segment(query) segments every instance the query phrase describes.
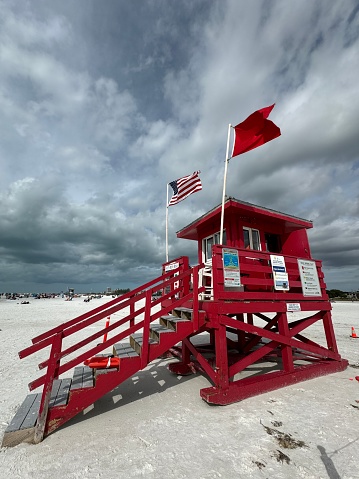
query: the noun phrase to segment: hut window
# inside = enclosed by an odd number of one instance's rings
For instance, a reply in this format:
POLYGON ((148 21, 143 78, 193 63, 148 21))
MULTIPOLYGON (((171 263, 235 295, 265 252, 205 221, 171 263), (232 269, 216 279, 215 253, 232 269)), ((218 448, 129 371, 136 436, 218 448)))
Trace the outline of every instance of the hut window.
POLYGON ((266 250, 270 252, 276 253, 280 253, 281 251, 281 243, 279 235, 267 233, 265 233, 265 238, 266 250))
POLYGON ((244 248, 247 249, 260 250, 261 248, 260 243, 260 239, 259 230, 250 228, 243 227, 243 232, 244 248))
MULTIPOLYGON (((211 259, 212 257, 212 246, 215 244, 219 244, 220 238, 220 232, 216 233, 215 234, 203 239, 203 252, 204 260, 205 262, 211 259)), ((223 244, 226 244, 226 232, 224 229, 223 234, 223 244)))

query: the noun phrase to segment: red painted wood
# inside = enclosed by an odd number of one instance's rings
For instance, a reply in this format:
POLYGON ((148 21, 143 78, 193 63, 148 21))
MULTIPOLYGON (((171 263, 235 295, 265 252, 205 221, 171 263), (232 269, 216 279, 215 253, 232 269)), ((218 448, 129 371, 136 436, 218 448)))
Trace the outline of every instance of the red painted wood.
POLYGON ((141 351, 141 369, 143 369, 147 366, 148 362, 149 344, 149 339, 151 316, 151 295, 152 297, 151 291, 146 291, 146 302, 144 318, 143 333, 143 341, 141 351))
MULTIPOLYGON (((119 297, 109 301, 109 302, 94 309, 60 325, 32 339, 32 343, 36 343, 45 339, 78 323, 82 322, 83 320, 95 315, 97 313, 106 310, 112 306, 117 304, 122 303, 129 299, 131 300, 143 291, 149 288, 153 287, 153 291, 161 290, 162 286, 157 287, 156 284, 161 283, 172 276, 174 272, 168 272, 155 279, 150 281, 139 287, 119 297)), ((121 308, 124 308, 123 303, 121 308)), ((174 270, 175 272, 178 270, 174 270)))
POLYGON ((243 358, 237 362, 230 366, 228 374, 231 379, 236 374, 242 371, 249 366, 255 363, 261 359, 266 355, 272 352, 274 348, 278 347, 278 342, 273 341, 261 347, 261 348, 249 353, 243 358))
POLYGON ((338 350, 334 332, 333 325, 330 313, 326 312, 323 318, 323 322, 328 348, 333 351, 337 353, 338 353, 338 350))
MULTIPOLYGON (((88 351, 81 354, 77 357, 64 364, 59 367, 59 375, 80 364, 89 357, 93 356, 125 338, 144 327, 144 322, 142 321, 137 324, 114 336, 108 340, 94 347, 91 347, 88 351)), ((106 329, 106 328, 75 344, 65 351, 66 355, 77 350, 81 347, 83 347, 98 337, 103 336, 104 332, 112 331, 131 319, 131 315, 123 319, 115 322, 106 329)), ((193 300, 193 293, 190 293, 186 296, 172 301, 167 307, 155 312, 151 316, 151 322, 157 320, 161 315, 168 314, 175 306, 181 306, 185 300, 193 300)), ((147 298, 145 307, 135 311, 137 316, 146 310, 146 304, 149 309, 155 306, 155 303, 151 303, 152 288, 146 293, 137 295, 132 298, 134 302, 142 300, 143 296, 147 294, 147 298)), ((185 280, 189 282, 191 271, 189 270, 176 277, 169 277, 166 275, 167 280, 163 282, 159 289, 173 283, 176 280, 185 280)), ((46 374, 29 383, 30 390, 36 389, 44 383, 46 374)), ((106 318, 106 311, 101 313, 101 317, 96 319, 102 319, 103 314, 106 318)), ((60 357, 63 357, 64 352, 60 352, 60 357)), ((65 329, 63 336, 67 333, 65 329)), ((47 364, 46 360, 42 365, 47 364)), ((36 349, 39 345, 34 345, 36 349)), ((117 310, 122 309, 119 306, 117 310)), ((168 294, 172 295, 172 292, 168 294)))
POLYGON ((246 331, 271 340, 279 343, 285 345, 297 348, 323 356, 325 358, 331 359, 340 360, 340 356, 338 354, 326 349, 322 347, 315 347, 292 338, 271 332, 259 327, 244 323, 238 322, 232 319, 228 318, 222 316, 222 324, 246 331))
MULTIPOLYGON (((170 365, 170 369, 179 375, 194 371, 191 354, 215 387, 201 390, 201 396, 210 403, 227 404, 270 390, 323 374, 344 369, 347 364, 338 353, 331 317, 331 306, 327 295, 321 261, 311 259, 306 229, 312 227, 311 222, 241 202, 228 200, 225 223, 228 245, 237 250, 243 291, 236 291, 224 286, 223 245, 214 245, 212 251, 213 301, 201 301, 199 295, 205 288, 198 282, 203 263, 190 268, 188 257, 181 257, 164 264, 161 276, 130 292, 34 338, 33 345, 19 352, 21 359, 48 346, 52 347, 50 357, 39 364, 41 368, 47 368, 46 374, 29 383, 30 390, 44 385, 40 424, 45 424, 45 435, 51 432, 152 361, 182 341, 182 361, 170 365), (122 360, 120 370, 97 376, 95 387, 71 392, 68 405, 46 410, 53 379, 136 332, 142 332, 143 340, 140 357, 122 360), (278 254, 284 257, 290 287, 289 291, 275 291, 269 252, 243 249, 242 225, 260 230, 262 249, 265 245, 263 231, 279 235, 284 239, 282 252, 278 254), (162 333, 159 343, 149 343, 151 323, 180 306, 193 309, 192 320, 178 323, 176 333, 162 333), (297 258, 308 259, 315 262, 322 296, 310 297, 303 295, 297 258), (278 355, 283 359, 277 363, 283 370, 233 381, 235 375, 268 355, 278 355), (73 339, 74 334, 119 311, 129 307, 129 314, 79 341, 73 339), (327 344, 326 348, 307 338, 304 333, 307 328, 318 321, 322 321, 327 344), (298 303, 301 311, 308 312, 308 317, 291 322, 287 307, 288 302, 298 303), (190 341, 190 336, 208 331, 210 338, 208 348, 196 346, 190 341), (111 338, 93 347, 93 342, 112 331, 111 338), (206 360, 203 351, 213 347, 214 360, 206 360), (308 361, 309 365, 296 367, 295 362, 298 358, 308 361), (263 327, 254 326, 255 315, 266 323, 263 327), (63 349, 58 337, 66 338, 67 347, 63 349), (162 291, 162 297, 152 300, 152 294, 162 291), (227 338, 227 333, 235 334, 236 339, 227 338), (176 267, 165 272, 167 265, 176 267), (75 356, 66 362, 66 356, 75 356), (238 212, 242 215, 238 223, 238 212), (273 312, 274 318, 268 317, 273 312)), ((219 223, 213 221, 218 212, 210 213, 178 234, 199 241, 213 233, 219 223)), ((199 243, 199 255, 202 247, 199 243)))
POLYGON ((215 342, 216 364, 216 368, 217 372, 216 377, 216 386, 221 389, 227 389, 229 384, 228 365, 228 354, 227 349, 226 328, 224 325, 220 325, 215 331, 215 342))
MULTIPOLYGON (((289 345, 283 345, 281 346, 282 352, 283 369, 287 372, 290 372, 294 370, 293 357, 292 347, 289 345)), ((278 328, 279 334, 290 338, 291 336, 288 325, 287 317, 286 313, 280 313, 278 320, 278 328)))
POLYGON ((328 301, 328 297, 325 290, 326 286, 323 280, 324 276, 321 270, 321 262, 313 260, 316 264, 321 290, 321 296, 315 297, 307 297, 303 295, 300 279, 297 257, 282 255, 284 257, 289 278, 290 291, 275 291, 270 264, 270 253, 235 248, 238 252, 241 276, 241 281, 244 286, 244 292, 226 291, 224 284, 222 257, 222 249, 226 246, 218 245, 214 245, 212 249, 213 285, 215 300, 250 300, 254 301, 261 300, 276 300, 297 302, 300 301, 313 301, 313 299, 323 301, 328 301))
POLYGON ((216 374, 212 367, 210 366, 208 362, 194 345, 187 339, 185 342, 186 347, 187 347, 198 362, 210 379, 211 381, 215 383, 216 379, 216 374))
POLYGON ((301 381, 312 379, 316 377, 336 372, 345 370, 348 365, 348 361, 344 360, 338 361, 323 361, 319 363, 298 367, 292 372, 272 372, 259 376, 251 377, 230 383, 229 388, 224 391, 216 387, 212 387, 201 389, 200 394, 205 401, 211 404, 226 405, 249 398, 250 397, 291 385, 301 381))
MULTIPOLYGON (((277 324, 280 313, 277 313, 277 314, 274 318, 270 320, 263 315, 258 314, 256 315, 260 317, 263 319, 265 318, 269 322, 265 325, 263 329, 268 330, 270 330, 277 324)), ((257 336, 258 337, 254 337, 248 341, 244 348, 244 352, 250 351, 253 348, 261 341, 261 337, 257 336)))
POLYGON ((62 339, 62 333, 60 332, 56 334, 51 348, 49 365, 47 369, 47 372, 42 393, 40 405, 37 422, 35 427, 34 438, 34 443, 38 443, 42 441, 46 427, 46 423, 48 414, 50 398, 54 380, 56 378, 60 375, 58 374, 59 366, 59 352, 61 351, 62 339))

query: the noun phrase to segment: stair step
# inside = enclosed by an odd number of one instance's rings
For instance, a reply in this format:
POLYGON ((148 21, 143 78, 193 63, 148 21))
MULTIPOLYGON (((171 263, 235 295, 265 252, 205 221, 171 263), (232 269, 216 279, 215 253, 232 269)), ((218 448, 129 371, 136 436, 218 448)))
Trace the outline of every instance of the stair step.
POLYGON ((87 366, 78 366, 74 368, 74 372, 73 377, 70 388, 71 391, 74 390, 86 388, 90 388, 94 387, 94 382, 93 369, 87 366))
MULTIPOLYGON (((143 343, 143 337, 142 333, 136 333, 130 336, 130 342, 131 346, 139 355, 141 354, 141 350, 143 343)), ((158 341, 155 340, 150 337, 148 341, 149 345, 154 344, 158 344, 158 341)))
MULTIPOLYGON (((180 307, 178 307, 173 309, 173 315, 178 317, 185 318, 189 320, 192 320, 193 310, 192 308, 180 307)), ((199 310, 198 313, 201 316, 205 315, 205 311, 203 310, 199 310)))
POLYGON ((155 340, 155 341, 160 342, 160 338, 161 334, 173 333, 175 331, 171 328, 168 328, 168 327, 162 324, 153 324, 155 325, 151 325, 150 332, 150 337, 155 340))
MULTIPOLYGON (((26 396, 26 397, 5 431, 2 447, 8 447, 16 445, 22 442, 32 442, 34 433, 34 429, 37 421, 41 401, 42 393, 34 393, 26 396)), ((71 382, 70 378, 54 380, 48 407, 62 406, 67 404, 71 382)))
POLYGON ((18 430, 27 429, 34 426, 36 422, 38 413, 40 406, 41 397, 41 393, 27 395, 25 399, 19 408, 6 430, 5 433, 17 431, 18 430))
POLYGON ((51 396, 49 403, 49 407, 61 406, 66 405, 68 401, 68 397, 72 381, 70 378, 65 378, 61 380, 54 380, 51 396))
POLYGON ((118 343, 113 346, 113 352, 114 356, 117 356, 121 358, 135 357, 139 357, 139 356, 136 351, 132 348, 131 344, 129 342, 127 343, 118 343))
POLYGON ((177 329, 176 325, 182 323, 188 323, 189 319, 171 315, 164 315, 166 316, 161 316, 160 320, 160 324, 164 326, 173 331, 176 331, 177 329))

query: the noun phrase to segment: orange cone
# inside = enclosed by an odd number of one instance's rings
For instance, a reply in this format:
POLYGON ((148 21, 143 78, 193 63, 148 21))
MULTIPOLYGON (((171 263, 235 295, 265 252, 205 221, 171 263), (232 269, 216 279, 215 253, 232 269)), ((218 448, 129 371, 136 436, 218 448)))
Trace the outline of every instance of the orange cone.
POLYGON ((354 327, 351 328, 352 333, 351 331, 351 335, 350 337, 354 338, 358 338, 358 337, 355 331, 354 327))
MULTIPOLYGON (((108 316, 106 322, 106 328, 108 328, 110 323, 110 316, 108 316)), ((107 330, 106 333, 104 335, 103 339, 103 343, 107 341, 107 330)))

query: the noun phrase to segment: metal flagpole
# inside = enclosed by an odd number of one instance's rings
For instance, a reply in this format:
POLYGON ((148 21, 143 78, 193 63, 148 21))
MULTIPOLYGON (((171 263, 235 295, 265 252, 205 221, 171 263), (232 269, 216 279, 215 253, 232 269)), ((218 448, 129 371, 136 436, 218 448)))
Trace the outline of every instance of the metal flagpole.
POLYGON ((169 200, 168 187, 168 183, 167 186, 167 192, 166 209, 166 262, 168 262, 168 204, 169 200))
POLYGON ((222 200, 221 219, 220 236, 220 240, 219 244, 223 244, 223 235, 224 215, 225 194, 226 192, 226 181, 227 177, 228 165, 230 159, 229 156, 228 158, 229 154, 230 130, 232 126, 233 125, 229 124, 228 128, 227 147, 226 152, 225 167, 224 174, 223 191, 222 200))

